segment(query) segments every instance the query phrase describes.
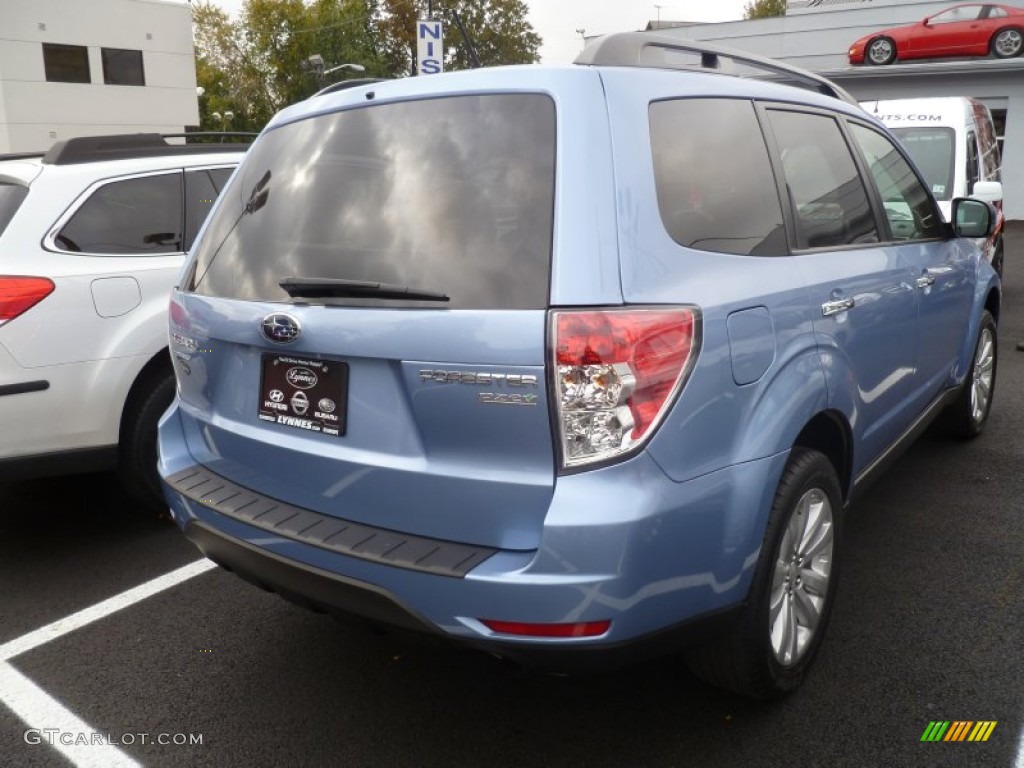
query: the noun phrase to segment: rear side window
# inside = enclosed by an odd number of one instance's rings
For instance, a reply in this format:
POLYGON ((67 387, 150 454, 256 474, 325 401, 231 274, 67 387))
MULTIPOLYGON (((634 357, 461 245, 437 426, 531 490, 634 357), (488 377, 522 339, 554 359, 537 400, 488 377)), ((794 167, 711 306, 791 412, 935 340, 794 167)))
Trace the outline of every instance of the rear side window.
POLYGON ((0 234, 2 234, 10 222, 28 193, 28 188, 22 185, 4 182, 0 182, 0 234))
POLYGON ((291 301, 278 282, 286 278, 321 278, 387 283, 447 294, 451 300, 443 304, 378 298, 328 297, 322 301, 348 305, 515 309, 547 308, 552 241, 555 155, 555 106, 549 97, 537 94, 505 94, 441 98, 362 107, 309 118, 266 133, 250 150, 228 196, 222 201, 197 249, 189 286, 198 293, 250 300, 291 301))
POLYGON ((883 203, 892 239, 897 240, 916 240, 943 237, 944 227, 940 217, 926 190, 908 163, 889 139, 875 131, 860 125, 851 124, 852 133, 866 160, 883 203))
POLYGON ((184 249, 188 251, 225 183, 230 176, 232 169, 203 169, 185 172, 185 236, 184 249))
POLYGON ((110 182, 96 189, 62 228, 54 240, 57 247, 70 251, 101 254, 161 254, 182 252, 182 184, 180 172, 110 182))
POLYGON ((835 120, 830 116, 775 110, 768 112, 780 152, 787 188, 795 214, 798 248, 820 248, 878 241, 878 234, 864 184, 858 173, 854 160, 835 120))
POLYGON ((721 99, 687 99, 657 102, 650 106, 651 143, 659 210, 666 230, 678 244, 698 249, 745 255, 784 254, 787 248, 781 209, 764 139, 752 104, 748 101, 721 99))

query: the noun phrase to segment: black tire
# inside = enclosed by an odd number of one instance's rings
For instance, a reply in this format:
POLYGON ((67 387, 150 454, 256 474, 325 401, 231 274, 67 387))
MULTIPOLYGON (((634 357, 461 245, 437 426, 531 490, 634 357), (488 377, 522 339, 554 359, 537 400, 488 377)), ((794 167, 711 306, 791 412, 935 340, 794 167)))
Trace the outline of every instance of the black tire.
POLYGON ((998 340, 996 324, 992 315, 986 310, 982 316, 977 339, 974 348, 971 367, 957 399, 948 409, 945 414, 946 426, 954 437, 965 439, 973 439, 982 433, 989 417, 994 396, 998 357, 998 340))
POLYGON ((175 381, 173 375, 163 375, 158 378, 149 380, 153 383, 140 395, 128 404, 129 411, 125 413, 122 422, 118 469, 119 479, 124 490, 147 511, 166 514, 168 510, 162 491, 157 466, 157 423, 172 401, 175 393, 175 381))
POLYGON ((1021 55, 1024 50, 1024 30, 1018 27, 1006 27, 997 31, 990 40, 990 51, 996 58, 1005 59, 1013 58, 1021 55))
POLYGON ((820 452, 800 447, 794 447, 778 485, 750 591, 742 615, 730 636, 688 652, 687 660, 693 673, 710 683, 742 695, 760 699, 776 698, 792 692, 801 684, 818 650, 830 616, 837 584, 842 502, 839 480, 831 462, 820 452), (830 518, 830 524, 813 528, 824 551, 816 553, 813 546, 807 549, 812 555, 805 568, 803 560, 797 561, 793 549, 792 527, 801 525, 799 514, 805 522, 813 517, 816 509, 819 522, 830 518), (801 604, 811 598, 823 600, 815 605, 817 619, 813 630, 801 622, 801 604), (773 639, 773 633, 786 618, 788 614, 793 630, 794 644, 785 644, 780 637, 773 639), (827 571, 823 581, 816 569, 812 590, 809 572, 813 566, 827 571), (781 607, 774 619, 771 615, 773 593, 781 607), (795 648, 801 629, 805 630, 801 645, 795 648))
POLYGON ((895 41, 891 38, 886 36, 881 36, 873 39, 869 42, 865 48, 864 57, 865 62, 871 65, 879 66, 891 64, 897 59, 897 49, 895 41))

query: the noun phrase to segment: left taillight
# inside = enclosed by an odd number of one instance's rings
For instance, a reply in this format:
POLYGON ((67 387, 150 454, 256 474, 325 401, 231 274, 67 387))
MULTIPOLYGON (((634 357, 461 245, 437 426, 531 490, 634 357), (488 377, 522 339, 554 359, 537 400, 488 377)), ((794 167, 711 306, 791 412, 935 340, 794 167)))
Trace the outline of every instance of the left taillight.
POLYGON ((3 324, 19 316, 41 301, 54 291, 55 285, 49 278, 29 276, 0 276, 0 324, 3 324))
POLYGON ((569 468, 610 460, 635 451, 650 438, 685 382, 697 353, 699 318, 697 309, 686 307, 660 307, 598 310, 558 310, 551 313, 554 391, 561 442, 562 467, 569 468))

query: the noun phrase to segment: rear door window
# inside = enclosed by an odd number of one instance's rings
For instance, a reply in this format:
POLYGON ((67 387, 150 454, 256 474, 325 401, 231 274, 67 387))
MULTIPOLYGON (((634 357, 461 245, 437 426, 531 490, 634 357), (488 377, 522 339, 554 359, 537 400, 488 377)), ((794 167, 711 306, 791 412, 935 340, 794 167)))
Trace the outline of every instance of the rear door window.
POLYGON ((653 163, 659 209, 666 230, 677 243, 697 249, 745 255, 766 255, 786 253, 787 245, 780 203, 764 140, 753 105, 750 101, 722 99, 689 99, 657 102, 649 107, 653 163))
POLYGON ((112 181, 96 189, 75 212, 54 239, 56 246, 68 251, 110 255, 133 254, 141 255, 179 253, 183 251, 182 174, 177 172, 112 181))
POLYGON ((796 221, 797 247, 803 249, 836 247, 845 245, 878 242, 878 234, 865 186, 838 125, 832 116, 772 109, 768 113, 779 149, 787 188, 796 221))
POLYGON ((533 309, 547 307, 552 243, 555 165, 555 110, 553 100, 541 94, 497 94, 450 97, 366 106, 305 119, 265 133, 249 151, 229 196, 222 201, 196 249, 195 263, 188 284, 197 293, 250 300, 291 301, 279 284, 284 278, 359 281, 397 285, 447 294, 451 300, 443 304, 385 298, 324 297, 324 304, 427 306, 451 308, 533 309))

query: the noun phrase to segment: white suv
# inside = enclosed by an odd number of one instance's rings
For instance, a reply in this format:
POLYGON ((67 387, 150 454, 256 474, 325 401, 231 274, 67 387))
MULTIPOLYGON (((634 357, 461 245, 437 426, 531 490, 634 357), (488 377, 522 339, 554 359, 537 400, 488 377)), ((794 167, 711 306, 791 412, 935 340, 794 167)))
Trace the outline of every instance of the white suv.
POLYGON ((167 345, 166 317, 168 297, 190 246, 218 194, 241 159, 247 143, 171 144, 157 134, 73 138, 55 145, 46 154, 0 156, 0 424, 0 479, 117 468, 127 490, 142 503, 163 507, 155 465, 156 422, 173 398, 174 385, 167 345))

